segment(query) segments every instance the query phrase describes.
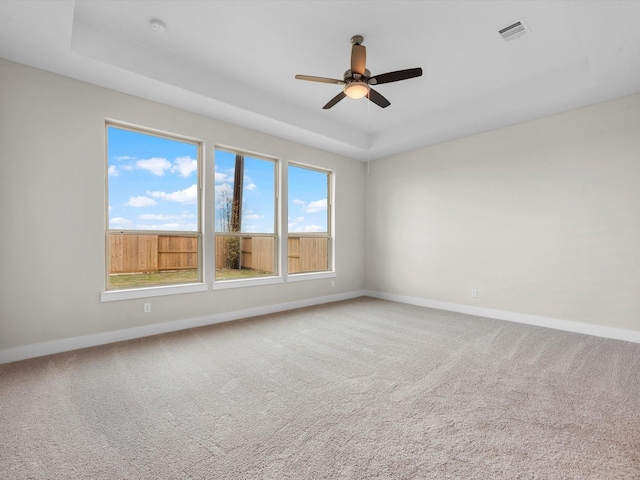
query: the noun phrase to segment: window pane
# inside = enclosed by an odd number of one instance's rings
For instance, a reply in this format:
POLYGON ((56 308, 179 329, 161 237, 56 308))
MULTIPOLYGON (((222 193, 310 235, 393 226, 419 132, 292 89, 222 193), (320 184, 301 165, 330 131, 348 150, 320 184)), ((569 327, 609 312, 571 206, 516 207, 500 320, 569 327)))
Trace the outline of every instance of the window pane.
POLYGON ((124 129, 109 125, 107 131, 108 201, 108 266, 109 276, 107 288, 132 288, 140 286, 194 282, 200 280, 199 257, 198 184, 199 144, 172 138, 124 129))
POLYGON ((288 274, 324 271, 330 270, 330 242, 328 197, 330 199, 330 173, 297 166, 290 165, 288 169, 288 210, 289 214, 288 225, 289 234, 287 243, 288 249, 288 274))
POLYGON ((268 276, 277 274, 276 261, 276 247, 275 176, 276 162, 269 160, 257 158, 234 152, 216 150, 215 161, 215 219, 216 241, 216 280, 227 280, 268 276))
POLYGON ((109 228, 115 230, 198 231, 198 146, 195 144, 118 128, 110 126, 108 130, 109 222, 109 228))
POLYGON ((290 235, 288 238, 288 273, 292 274, 299 273, 325 271, 329 270, 328 259, 329 238, 325 237, 309 237, 290 235))
POLYGON ((216 280, 228 280, 276 275, 275 262, 275 237, 247 236, 216 236, 216 280))
POLYGON ((109 281, 109 287, 113 289, 141 287, 164 284, 173 284, 199 281, 198 272, 198 236, 160 235, 109 233, 109 264, 110 268, 109 281))
POLYGON ((216 150, 215 161, 215 172, 216 232, 271 233, 275 233, 275 161, 261 159, 222 150, 216 150))
POLYGON ((288 191, 289 233, 296 232, 308 233, 313 232, 328 233, 328 210, 327 206, 329 177, 328 173, 290 165, 288 169, 288 191))

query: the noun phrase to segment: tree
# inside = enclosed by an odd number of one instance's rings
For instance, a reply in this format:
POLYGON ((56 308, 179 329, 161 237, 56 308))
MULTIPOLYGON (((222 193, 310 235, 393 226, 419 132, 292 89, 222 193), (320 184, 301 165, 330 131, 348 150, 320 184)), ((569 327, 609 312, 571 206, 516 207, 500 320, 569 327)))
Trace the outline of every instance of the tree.
MULTIPOLYGON (((241 233, 242 198, 244 171, 244 157, 238 154, 236 156, 233 191, 233 195, 230 195, 230 189, 227 185, 223 185, 219 192, 219 200, 217 208, 218 212, 219 231, 224 232, 236 233, 241 233)), ((238 236, 220 238, 224 245, 225 268, 232 269, 241 269, 241 238, 238 236)))

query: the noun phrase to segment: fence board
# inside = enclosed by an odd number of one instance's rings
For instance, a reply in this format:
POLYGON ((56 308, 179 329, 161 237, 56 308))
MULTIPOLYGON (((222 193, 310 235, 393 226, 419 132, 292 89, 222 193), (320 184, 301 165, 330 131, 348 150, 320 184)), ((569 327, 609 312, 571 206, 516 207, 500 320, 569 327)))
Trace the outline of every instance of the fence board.
POLYGON ((265 273, 275 273, 275 267, 274 263, 275 253, 275 239, 272 237, 252 237, 252 253, 250 266, 246 267, 265 273))
POLYGON ((289 239, 294 241, 288 243, 292 248, 289 252, 289 273, 298 273, 322 271, 328 270, 328 238, 318 237, 294 237, 289 239), (296 245, 296 239, 298 244, 296 245))
MULTIPOLYGON (((171 270, 196 269, 198 261, 198 236, 170 235, 109 234, 110 254, 110 274, 171 270)), ((297 273, 321 271, 328 271, 328 249, 329 239, 325 237, 288 237, 288 273, 297 273)), ((241 239, 240 250, 242 267, 253 269, 262 273, 275 273, 275 241, 274 237, 248 236, 241 239)), ((227 268, 227 256, 235 239, 231 237, 216 237, 216 269, 227 268)))
POLYGON ((198 245, 198 236, 192 236, 116 234, 109 234, 109 274, 124 273, 153 272, 161 270, 188 269, 193 269, 197 268, 198 255, 197 251, 198 245))
POLYGON ((192 269, 197 268, 198 254, 198 237, 178 236, 173 236, 163 235, 158 237, 158 270, 173 270, 192 269))
POLYGON ((297 273, 301 271, 300 256, 300 237, 288 237, 288 273, 297 273))

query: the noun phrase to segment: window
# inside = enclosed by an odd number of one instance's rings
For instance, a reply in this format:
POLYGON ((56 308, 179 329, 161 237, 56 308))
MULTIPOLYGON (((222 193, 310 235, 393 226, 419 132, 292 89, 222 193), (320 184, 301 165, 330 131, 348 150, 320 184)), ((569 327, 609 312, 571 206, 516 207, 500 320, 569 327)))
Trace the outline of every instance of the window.
POLYGON ((308 167, 290 164, 288 168, 288 260, 288 274, 328 271, 332 269, 330 205, 331 193, 331 172, 308 167))
POLYGON ((238 152, 216 149, 215 156, 215 231, 216 281, 222 281, 271 276, 277 275, 277 250, 276 172, 276 161, 238 152))
POLYGON ((107 290, 128 289, 149 286, 202 282, 201 251, 200 196, 201 144, 191 139, 132 128, 107 122, 107 206, 107 290))
POLYGON ((203 166, 204 143, 188 137, 107 121, 106 126, 107 207, 106 250, 106 289, 101 295, 102 302, 170 294, 207 291, 210 286, 204 282, 205 270, 214 276, 214 289, 286 282, 288 273, 290 282, 333 275, 332 196, 333 172, 306 165, 281 163, 277 159, 228 148, 215 148, 214 169, 209 171, 213 178, 205 182, 203 166), (281 204, 279 200, 280 187, 288 194, 288 235, 286 240, 279 237, 281 204), (204 263, 204 245, 213 252, 214 261, 204 263), (203 213, 202 198, 212 198, 211 207, 203 213), (204 231, 214 232, 214 241, 203 239, 204 231), (214 191, 202 192, 205 185, 214 185, 214 191))

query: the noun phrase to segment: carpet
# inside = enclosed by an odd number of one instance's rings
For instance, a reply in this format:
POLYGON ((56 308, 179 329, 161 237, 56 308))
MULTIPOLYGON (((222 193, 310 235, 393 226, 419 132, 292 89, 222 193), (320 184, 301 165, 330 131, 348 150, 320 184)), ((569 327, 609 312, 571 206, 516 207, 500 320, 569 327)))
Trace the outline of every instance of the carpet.
POLYGON ((350 300, 12 363, 0 366, 0 479, 600 479, 640 479, 640 345, 363 297, 350 300))

